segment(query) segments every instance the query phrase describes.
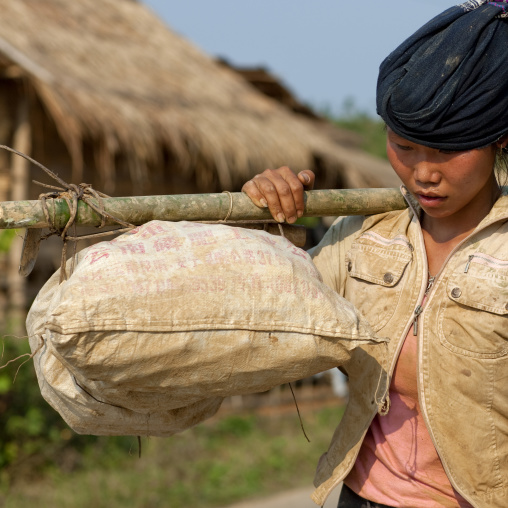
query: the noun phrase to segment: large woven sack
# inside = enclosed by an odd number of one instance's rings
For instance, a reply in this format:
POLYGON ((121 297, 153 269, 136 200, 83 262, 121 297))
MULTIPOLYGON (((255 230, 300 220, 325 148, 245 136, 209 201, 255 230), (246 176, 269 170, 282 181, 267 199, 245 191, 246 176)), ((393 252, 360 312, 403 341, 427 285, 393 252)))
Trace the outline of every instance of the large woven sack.
POLYGON ((41 290, 28 315, 27 326, 33 350, 44 344, 34 359, 42 393, 77 432, 94 434, 136 434, 169 435, 214 414, 225 396, 258 392, 338 366, 350 358, 350 352, 360 344, 379 341, 351 304, 325 285, 308 255, 285 239, 261 232, 227 226, 153 221, 109 242, 103 242, 80 252, 74 273, 60 285, 58 271, 41 290))

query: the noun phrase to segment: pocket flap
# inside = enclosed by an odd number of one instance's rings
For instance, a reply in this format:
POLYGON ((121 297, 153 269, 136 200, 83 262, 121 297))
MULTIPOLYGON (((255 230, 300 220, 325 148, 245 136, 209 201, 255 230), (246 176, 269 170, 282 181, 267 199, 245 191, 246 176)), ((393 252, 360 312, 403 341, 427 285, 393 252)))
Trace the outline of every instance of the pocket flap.
POLYGON ((489 312, 500 315, 508 315, 508 281, 498 278, 484 278, 468 273, 452 275, 447 284, 447 293, 450 299, 462 305, 489 312))
POLYGON ((393 287, 399 282, 406 267, 411 259, 411 254, 398 251, 394 253, 387 249, 376 247, 370 248, 364 245, 353 246, 346 256, 346 267, 350 276, 387 287, 393 287))

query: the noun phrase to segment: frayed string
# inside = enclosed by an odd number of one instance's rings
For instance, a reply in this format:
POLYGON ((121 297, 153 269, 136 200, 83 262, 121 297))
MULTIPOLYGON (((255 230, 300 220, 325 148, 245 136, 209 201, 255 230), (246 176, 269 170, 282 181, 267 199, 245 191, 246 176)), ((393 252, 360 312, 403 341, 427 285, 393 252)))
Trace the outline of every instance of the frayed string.
POLYGON ((299 419, 301 428, 304 435, 308 442, 310 442, 310 440, 307 435, 305 431, 303 423, 299 409, 297 402, 296 397, 293 390, 291 383, 288 383, 289 386, 292 394, 295 405, 299 419))
MULTIPOLYGON (((135 436, 137 437, 138 451, 138 456, 139 460, 141 458, 142 448, 141 436, 135 436)), ((132 455, 132 444, 129 450, 129 455, 132 455)))
MULTIPOLYGON (((27 353, 20 355, 17 357, 8 361, 8 362, 1 366, 0 365, 0 370, 6 367, 10 364, 20 359, 28 356, 27 360, 26 360, 19 365, 14 376, 13 380, 13 384, 15 382, 20 369, 23 365, 32 359, 42 348, 44 344, 43 339, 39 336, 40 343, 36 350, 31 353, 27 353)), ((4 352, 4 345, 3 343, 2 354, 2 359, 4 352)), ((25 339, 24 338, 28 339, 28 337, 16 337, 25 339)))

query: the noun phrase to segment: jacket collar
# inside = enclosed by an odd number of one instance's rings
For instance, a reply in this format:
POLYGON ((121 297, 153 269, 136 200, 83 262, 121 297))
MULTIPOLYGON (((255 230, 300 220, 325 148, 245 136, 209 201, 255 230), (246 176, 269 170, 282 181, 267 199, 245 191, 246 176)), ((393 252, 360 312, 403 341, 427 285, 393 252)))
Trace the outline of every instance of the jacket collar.
POLYGON ((410 209, 413 213, 416 218, 419 218, 421 214, 421 208, 418 202, 404 185, 400 185, 400 190, 404 198, 408 204, 410 209))

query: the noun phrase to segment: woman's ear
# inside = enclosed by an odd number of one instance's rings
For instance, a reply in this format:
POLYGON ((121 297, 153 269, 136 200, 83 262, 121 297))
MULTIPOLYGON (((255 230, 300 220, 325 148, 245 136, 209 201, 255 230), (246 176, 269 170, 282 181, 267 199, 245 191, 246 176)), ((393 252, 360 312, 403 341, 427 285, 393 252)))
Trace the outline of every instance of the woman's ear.
POLYGON ((496 147, 499 149, 503 149, 507 147, 508 145, 508 134, 507 134, 502 137, 496 142, 496 147))

